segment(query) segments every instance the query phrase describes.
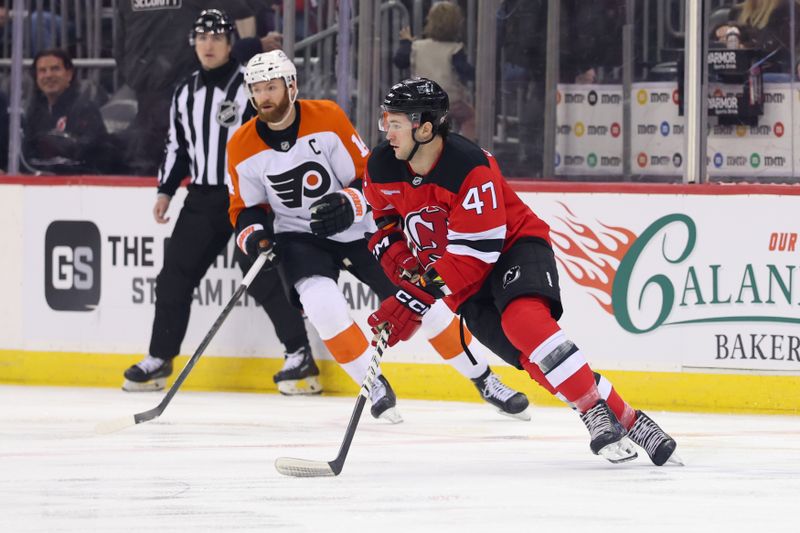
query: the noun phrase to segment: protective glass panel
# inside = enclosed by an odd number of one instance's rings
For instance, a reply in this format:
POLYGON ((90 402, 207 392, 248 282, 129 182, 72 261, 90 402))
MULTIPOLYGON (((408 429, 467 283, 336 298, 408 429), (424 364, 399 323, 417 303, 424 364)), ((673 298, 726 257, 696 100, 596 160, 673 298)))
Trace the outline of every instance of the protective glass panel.
POLYGON ((800 109, 792 100, 797 88, 795 48, 798 43, 800 6, 796 0, 746 0, 740 3, 717 2, 705 23, 704 30, 709 39, 708 64, 709 89, 708 100, 709 127, 707 145, 707 172, 711 181, 743 181, 766 182, 796 181, 800 174, 795 161, 798 148, 795 129, 800 122, 800 109))

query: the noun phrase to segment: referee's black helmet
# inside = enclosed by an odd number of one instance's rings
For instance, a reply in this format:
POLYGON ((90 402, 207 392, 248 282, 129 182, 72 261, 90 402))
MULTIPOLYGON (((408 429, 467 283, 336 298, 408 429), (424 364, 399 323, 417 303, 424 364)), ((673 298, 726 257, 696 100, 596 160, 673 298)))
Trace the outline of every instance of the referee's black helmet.
POLYGON ((189 42, 193 47, 197 34, 223 34, 227 36, 229 43, 232 39, 232 35, 234 30, 234 24, 224 11, 217 9, 209 9, 202 11, 194 23, 189 36, 189 42))

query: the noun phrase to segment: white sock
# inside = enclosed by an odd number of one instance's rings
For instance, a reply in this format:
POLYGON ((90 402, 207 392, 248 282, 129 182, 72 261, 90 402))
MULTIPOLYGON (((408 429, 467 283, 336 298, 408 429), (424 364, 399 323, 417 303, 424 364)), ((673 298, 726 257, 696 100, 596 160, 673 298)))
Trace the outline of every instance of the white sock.
MULTIPOLYGON (((372 348, 370 347, 361 355, 352 361, 340 365, 347 373, 359 386, 363 384, 371 359, 372 348)), ((379 367, 376 377, 381 374, 379 367)))
POLYGON ((461 352, 457 357, 445 360, 461 374, 470 379, 474 379, 479 377, 486 372, 488 365, 487 361, 480 355, 473 352, 472 353, 478 365, 473 364, 465 352, 461 352))

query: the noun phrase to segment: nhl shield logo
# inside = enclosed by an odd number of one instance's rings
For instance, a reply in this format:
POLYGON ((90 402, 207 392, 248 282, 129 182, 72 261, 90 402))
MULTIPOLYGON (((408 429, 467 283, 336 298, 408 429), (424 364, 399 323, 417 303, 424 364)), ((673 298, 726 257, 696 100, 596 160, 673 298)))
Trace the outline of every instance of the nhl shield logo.
POLYGON ((419 94, 430 95, 434 92, 432 83, 429 81, 419 85, 417 88, 419 94))
POLYGON ((412 185, 415 186, 417 186, 421 184, 423 180, 423 177, 421 176, 415 176, 412 181, 412 185))
POLYGON ((216 117, 217 122, 223 127, 229 128, 237 124, 239 116, 239 105, 234 101, 225 100, 225 101, 220 102, 217 112, 216 117))
POLYGON ((508 285, 518 280, 520 276, 521 272, 520 266, 513 266, 503 274, 503 289, 506 289, 508 285))

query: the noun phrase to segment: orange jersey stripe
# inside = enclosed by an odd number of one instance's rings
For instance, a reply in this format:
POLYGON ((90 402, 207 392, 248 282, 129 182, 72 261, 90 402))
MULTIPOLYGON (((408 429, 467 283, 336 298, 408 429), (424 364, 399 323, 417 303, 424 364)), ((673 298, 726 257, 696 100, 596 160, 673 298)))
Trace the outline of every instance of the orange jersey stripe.
POLYGON ((240 194, 239 183, 239 178, 236 167, 239 163, 259 151, 271 149, 260 139, 256 129, 256 122, 258 118, 254 117, 239 128, 227 144, 228 172, 231 181, 228 185, 229 189, 229 215, 232 226, 236 228, 239 215, 246 207, 240 194))
MULTIPOLYGON (((459 323, 458 318, 453 318, 450 324, 440 333, 428 341, 444 360, 452 359, 460 354, 464 351, 460 338, 459 323)), ((472 335, 465 325, 464 332, 464 340, 467 345, 472 341, 472 335)))

